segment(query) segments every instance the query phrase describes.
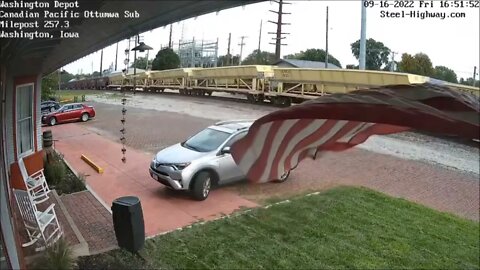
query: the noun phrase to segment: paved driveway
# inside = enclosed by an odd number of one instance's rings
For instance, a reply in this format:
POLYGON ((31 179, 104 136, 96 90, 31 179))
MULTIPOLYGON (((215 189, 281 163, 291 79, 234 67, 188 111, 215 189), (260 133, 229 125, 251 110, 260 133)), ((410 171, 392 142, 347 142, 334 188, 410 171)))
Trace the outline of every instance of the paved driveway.
POLYGON ((152 156, 143 152, 127 147, 127 164, 122 163, 121 144, 105 138, 85 128, 90 123, 73 123, 44 128, 51 129, 54 137, 57 141, 54 146, 78 172, 87 174, 87 183, 104 203, 109 207, 116 198, 123 196, 136 196, 140 198, 143 210, 145 225, 146 235, 151 236, 185 226, 199 221, 213 219, 245 207, 254 207, 256 204, 241 197, 231 191, 214 189, 207 200, 200 202, 194 201, 187 196, 170 191, 149 177, 148 169, 152 156), (80 158, 82 153, 105 169, 103 174, 98 174, 80 158))

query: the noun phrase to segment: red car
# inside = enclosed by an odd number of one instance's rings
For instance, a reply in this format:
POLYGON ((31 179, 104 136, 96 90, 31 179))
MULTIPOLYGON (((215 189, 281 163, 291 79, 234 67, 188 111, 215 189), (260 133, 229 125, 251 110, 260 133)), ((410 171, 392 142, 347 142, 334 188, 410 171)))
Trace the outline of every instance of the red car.
POLYGON ((42 116, 42 123, 47 124, 52 126, 58 123, 74 121, 80 120, 84 122, 88 121, 91 118, 95 117, 95 111, 93 107, 79 103, 75 103, 71 104, 67 104, 63 106, 56 111, 42 116))

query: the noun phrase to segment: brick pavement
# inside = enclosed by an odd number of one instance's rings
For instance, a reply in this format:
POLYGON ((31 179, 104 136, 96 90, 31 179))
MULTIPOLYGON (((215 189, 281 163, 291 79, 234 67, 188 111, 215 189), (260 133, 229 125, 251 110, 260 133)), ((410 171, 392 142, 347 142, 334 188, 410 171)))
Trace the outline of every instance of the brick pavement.
POLYGON ((105 250, 111 249, 116 247, 117 243, 113 225, 112 217, 109 211, 88 191, 84 191, 61 196, 61 199, 69 213, 88 245, 90 253, 93 254, 105 250))
POLYGON ((55 146, 56 150, 63 154, 68 163, 79 173, 87 173, 86 182, 105 204, 110 206, 115 199, 124 196, 137 196, 141 201, 144 216, 146 237, 176 229, 203 220, 210 220, 235 211, 244 207, 254 207, 258 205, 226 190, 212 190, 207 200, 199 202, 193 200, 186 196, 173 196, 171 192, 166 192, 166 187, 156 182, 150 177, 148 168, 152 159, 151 154, 146 154, 131 148, 127 146, 127 161, 124 165, 121 160, 122 154, 120 144, 89 131, 83 127, 88 123, 62 124, 44 129, 52 129, 53 137, 56 141, 55 146), (84 154, 105 170, 103 174, 98 174, 80 158, 84 154))
MULTIPOLYGON (((354 149, 341 153, 329 153, 315 161, 305 161, 293 172, 289 181, 280 185, 276 184, 254 185, 239 184, 226 188, 250 200, 261 202, 270 197, 303 193, 309 190, 319 190, 339 185, 354 185, 365 186, 388 194, 417 202, 441 211, 445 211, 475 220, 479 220, 479 184, 478 175, 471 175, 418 161, 411 161, 358 149, 354 149)), ((153 153, 164 147, 178 142, 186 138, 195 132, 215 122, 214 120, 188 116, 180 113, 146 110, 139 108, 128 108, 127 133, 127 144, 134 148, 153 153)), ((121 106, 98 103, 94 103, 97 113, 97 120, 80 124, 88 129, 113 140, 118 140, 117 132, 121 115, 121 106)))
MULTIPOLYGON (((201 130, 207 126, 217 122, 211 119, 193 118, 182 114, 174 113, 165 113, 159 114, 160 111, 128 107, 126 119, 126 145, 152 154, 165 147, 173 144, 185 139, 194 132, 201 130)), ((110 105, 99 103, 92 103, 97 111, 95 119, 86 123, 77 123, 83 126, 94 132, 117 142, 119 142, 121 125, 121 105, 110 105)))
POLYGON ((393 196, 410 200, 438 210, 451 213, 468 219, 479 220, 479 187, 479 181, 477 176, 444 168, 418 161, 406 160, 386 155, 378 154, 357 148, 337 153, 328 153, 314 161, 309 159, 304 161, 292 172, 289 180, 281 184, 272 183, 262 184, 256 184, 240 183, 227 188, 250 200, 261 202, 271 197, 278 196, 287 196, 305 193, 305 192, 322 190, 342 185, 364 186, 393 196))

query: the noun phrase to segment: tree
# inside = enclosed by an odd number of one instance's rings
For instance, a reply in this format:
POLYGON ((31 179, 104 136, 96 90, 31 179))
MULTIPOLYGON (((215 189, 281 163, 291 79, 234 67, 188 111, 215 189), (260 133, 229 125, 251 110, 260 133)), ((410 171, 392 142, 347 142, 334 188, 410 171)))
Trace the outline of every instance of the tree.
MULTIPOLYGON (((388 64, 389 60, 389 56, 392 51, 382 43, 371 38, 366 41, 366 44, 365 68, 368 70, 381 70, 383 66, 388 64)), ((356 59, 359 59, 360 51, 360 40, 358 40, 351 44, 351 48, 352 52, 356 59)))
MULTIPOLYGON (((307 49, 306 51, 302 51, 298 53, 292 54, 285 56, 286 59, 296 59, 301 60, 316 61, 325 62, 326 58, 326 51, 322 49, 307 49)), ((339 67, 342 67, 340 62, 334 57, 330 54, 328 54, 328 62, 335 65, 339 67)))
POLYGON ((446 81, 453 83, 458 83, 457 77, 456 73, 452 70, 444 66, 436 66, 434 69, 433 74, 433 78, 441 80, 446 81))
POLYGON ((398 70, 398 68, 399 62, 395 61, 394 62, 390 62, 381 70, 386 71, 392 71, 394 72, 398 70), (393 64, 393 69, 392 67, 393 64))
POLYGON ((473 85, 473 79, 474 78, 470 77, 465 80, 464 78, 460 78, 459 83, 465 85, 471 86, 480 87, 480 82, 479 80, 475 80, 475 85, 473 85))
POLYGON ((162 70, 178 68, 180 65, 180 59, 178 55, 170 48, 165 48, 160 50, 157 54, 155 58, 152 62, 152 70, 162 70))
MULTIPOLYGON (((131 68, 133 68, 135 67, 139 69, 146 69, 147 67, 147 58, 145 57, 138 57, 131 66, 131 68)), ((151 65, 153 60, 149 60, 148 63, 150 65, 151 65)))
POLYGON ((250 54, 242 61, 242 65, 268 65, 273 64, 276 60, 275 54, 265 51, 261 51, 255 50, 250 54))
POLYGON ((92 78, 100 77, 100 72, 98 71, 94 71, 93 73, 88 76, 92 78))
POLYGON ((399 64, 399 71, 409 73, 426 76, 431 76, 435 73, 430 59, 427 54, 422 53, 418 53, 413 56, 409 54, 405 53, 402 55, 402 59, 399 64))
POLYGON ((61 83, 65 83, 69 81, 74 78, 75 78, 75 75, 71 74, 70 73, 66 71, 62 71, 60 76, 61 78, 61 83))
POLYGON ((346 64, 346 69, 359 69, 359 66, 357 65, 352 64, 348 64, 347 66, 346 64))
POLYGON ((42 78, 41 93, 41 100, 47 100, 54 96, 59 86, 58 84, 59 80, 59 71, 55 71, 46 76, 42 78))
POLYGON ((231 56, 233 55, 226 54, 228 55, 223 55, 218 57, 217 62, 217 66, 228 66, 237 65, 239 61, 239 55, 231 56))

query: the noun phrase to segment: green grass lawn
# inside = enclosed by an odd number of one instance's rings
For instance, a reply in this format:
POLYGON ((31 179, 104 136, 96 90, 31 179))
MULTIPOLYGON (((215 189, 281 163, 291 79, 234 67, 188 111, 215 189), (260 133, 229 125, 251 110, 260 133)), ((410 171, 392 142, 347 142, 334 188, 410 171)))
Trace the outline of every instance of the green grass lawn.
POLYGON ((267 209, 256 209, 244 214, 203 224, 197 224, 190 228, 160 236, 147 241, 143 252, 150 263, 139 263, 138 258, 128 258, 129 254, 118 250, 88 258, 81 258, 79 262, 80 268, 95 268, 98 262, 116 262, 115 268, 119 268, 119 260, 131 264, 135 262, 136 266, 129 265, 124 267, 149 267, 182 269, 199 268, 238 269, 304 269, 308 268, 323 269, 354 268, 360 269, 384 268, 475 269, 479 269, 479 223, 463 219, 436 211, 401 199, 397 199, 363 188, 342 187, 333 189, 317 195, 299 197, 291 199, 289 203, 275 205, 267 209))
POLYGON ((106 91, 102 90, 58 90, 54 93, 56 97, 59 97, 59 100, 72 100, 68 102, 73 102, 74 97, 77 96, 78 98, 78 102, 81 102, 82 95, 94 95, 101 94, 106 91))
MULTIPOLYGON (((92 96, 105 98, 110 99, 121 100, 124 96, 121 92, 117 91, 97 90, 61 90, 55 92, 55 96, 61 101, 64 101, 61 103, 70 103, 74 102, 74 97, 77 97, 78 101, 76 102, 82 102, 82 95, 88 96, 88 95, 92 96)), ((88 97, 87 100, 88 102, 88 97)))

